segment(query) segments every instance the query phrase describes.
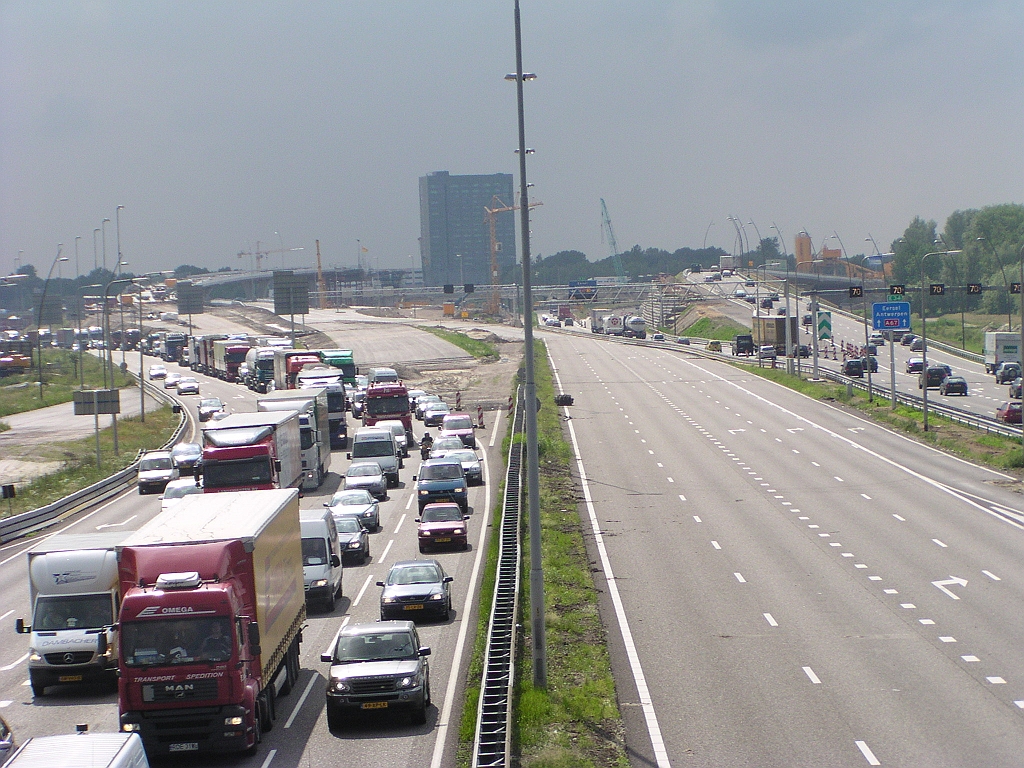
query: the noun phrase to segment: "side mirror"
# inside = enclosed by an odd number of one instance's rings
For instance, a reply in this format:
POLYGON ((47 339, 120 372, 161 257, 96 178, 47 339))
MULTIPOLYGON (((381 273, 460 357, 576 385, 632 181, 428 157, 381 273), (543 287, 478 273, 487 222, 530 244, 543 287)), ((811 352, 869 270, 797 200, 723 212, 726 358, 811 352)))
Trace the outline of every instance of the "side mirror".
POLYGON ((279 473, 280 472, 282 471, 282 465, 280 460, 275 460, 274 463, 274 467, 275 471, 279 473))
POLYGON ((412 481, 417 481, 417 476, 415 475, 412 476, 412 481))
POLYGON ((384 587, 384 582, 382 581, 377 581, 375 586, 384 587))
POLYGON ((321 662, 329 663, 333 663, 333 653, 322 653, 320 657, 321 662))
POLYGON ((17 618, 15 627, 17 633, 22 634, 28 633, 31 631, 31 627, 25 625, 23 618, 17 618))
POLYGON ((421 522, 421 518, 417 517, 415 519, 414 517, 414 522, 419 523, 421 522))
POLYGON ((452 576, 447 576, 443 578, 443 583, 450 583, 454 580, 452 576))
POLYGON ((253 655, 257 655, 259 652, 258 648, 261 640, 259 627, 257 622, 254 621, 249 623, 248 628, 248 640, 250 645, 253 649, 252 651, 253 655))
POLYGON ((349 460, 353 459, 352 458, 352 454, 350 453, 346 453, 346 458, 349 460))
POLYGON ((470 515, 466 514, 467 515, 463 515, 463 519, 465 520, 469 520, 470 519, 470 515))
POLYGON ((426 646, 418 648, 418 656, 427 656, 431 655, 431 648, 426 646))
POLYGON ((97 637, 97 651, 100 656, 106 654, 108 647, 108 639, 105 631, 101 631, 97 637))
POLYGON ((330 503, 328 502, 324 502, 323 505, 325 508, 329 508, 330 507, 330 503))
POLYGON ((331 563, 332 567, 336 568, 341 566, 341 560, 339 556, 334 552, 331 556, 331 563))

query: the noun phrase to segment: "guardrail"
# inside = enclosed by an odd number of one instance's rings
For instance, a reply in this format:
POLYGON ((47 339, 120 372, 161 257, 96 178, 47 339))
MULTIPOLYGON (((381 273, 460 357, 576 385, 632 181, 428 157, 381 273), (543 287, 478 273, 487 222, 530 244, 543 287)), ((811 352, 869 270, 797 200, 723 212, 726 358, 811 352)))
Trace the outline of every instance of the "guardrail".
MULTIPOLYGON (((510 443, 500 535, 498 563, 488 631, 473 747, 472 768, 502 768, 509 763, 511 741, 510 718, 512 713, 520 566, 521 468, 525 444, 514 439, 510 443)), ((523 414, 521 390, 517 391, 516 408, 512 423, 512 436, 522 431, 523 414)))
MULTIPOLYGON (((0 544, 8 542, 50 525, 59 520, 117 495, 134 484, 137 478, 137 467, 141 452, 131 465, 94 484, 47 505, 0 521, 0 544)), ((178 426, 170 438, 161 448, 166 449, 179 441, 189 422, 188 411, 183 406, 178 426)), ((177 399, 160 389, 142 380, 141 384, 153 398, 166 404, 181 404, 177 399)))

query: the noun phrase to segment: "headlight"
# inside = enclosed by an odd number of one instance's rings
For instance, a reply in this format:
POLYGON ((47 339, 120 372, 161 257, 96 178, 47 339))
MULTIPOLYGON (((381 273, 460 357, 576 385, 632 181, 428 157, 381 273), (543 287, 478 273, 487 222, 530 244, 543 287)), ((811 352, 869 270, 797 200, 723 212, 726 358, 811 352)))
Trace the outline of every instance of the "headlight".
POLYGON ((33 648, 30 652, 29 659, 32 662, 37 662, 41 660, 42 656, 36 651, 33 648))
POLYGON ((466 532, 461 528, 457 528, 453 530, 453 534, 456 535, 461 535, 466 532))
POLYGON ((361 548, 361 542, 357 540, 356 540, 354 541, 353 541, 348 544, 348 548, 353 549, 357 549, 361 548))
POLYGON ((410 688, 415 686, 417 681, 415 676, 407 676, 397 681, 397 687, 401 689, 402 688, 410 688))
POLYGON ((340 679, 333 679, 331 682, 331 689, 336 692, 346 692, 350 690, 350 687, 347 681, 340 679))
POLYGON ((395 602, 395 598, 391 597, 382 597, 381 602, 385 604, 390 604, 395 602))
POLYGON ((123 723, 121 726, 121 732, 137 732, 141 731, 141 723, 123 723))
POLYGON ((427 490, 420 490, 419 493, 419 495, 424 496, 429 495, 429 491, 427 490))
POLYGON ((226 717, 224 720, 224 726, 241 726, 244 722, 244 718, 241 716, 233 716, 231 717, 226 717))
POLYGON ((430 595, 429 600, 434 601, 439 601, 443 599, 444 597, 443 593, 437 593, 430 595))
POLYGON ((311 584, 311 587, 314 588, 327 587, 328 583, 327 579, 318 579, 311 584))

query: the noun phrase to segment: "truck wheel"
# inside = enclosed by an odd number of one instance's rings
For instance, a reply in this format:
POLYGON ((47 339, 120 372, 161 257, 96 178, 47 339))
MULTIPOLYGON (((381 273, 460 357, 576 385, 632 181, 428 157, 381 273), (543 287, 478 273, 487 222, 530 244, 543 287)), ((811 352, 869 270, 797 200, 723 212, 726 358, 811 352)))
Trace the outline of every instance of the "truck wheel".
POLYGON ((249 756, 253 756, 257 754, 262 738, 262 717, 261 708, 259 704, 259 700, 257 700, 253 717, 253 743, 246 751, 249 756))
POLYGON ((263 732, 268 732, 272 730, 274 722, 276 718, 276 707, 275 690, 272 684, 265 689, 264 698, 264 706, 261 710, 262 721, 261 726, 263 732))

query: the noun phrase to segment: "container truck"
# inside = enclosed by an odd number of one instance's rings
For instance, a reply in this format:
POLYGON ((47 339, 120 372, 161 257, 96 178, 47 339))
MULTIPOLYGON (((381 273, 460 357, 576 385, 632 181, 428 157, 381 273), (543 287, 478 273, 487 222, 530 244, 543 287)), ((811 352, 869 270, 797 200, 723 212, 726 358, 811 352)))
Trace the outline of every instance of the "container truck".
POLYGON ((298 411, 264 413, 237 413, 210 424, 203 430, 203 459, 198 471, 202 471, 204 493, 298 487, 302 480, 300 422, 298 411))
POLYGON ((80 683, 110 683, 114 681, 117 667, 116 653, 117 635, 114 627, 120 595, 115 548, 127 535, 125 531, 81 534, 57 534, 35 545, 27 551, 32 624, 18 618, 15 625, 17 633, 30 633, 29 678, 34 697, 43 697, 47 686, 80 683))
POLYGON ((259 393, 266 393, 274 379, 274 347, 268 346, 259 346, 251 348, 247 351, 245 361, 248 371, 245 383, 248 388, 259 393))
POLYGON ((414 439, 412 429, 412 411, 409 400, 407 388, 402 381, 371 384, 367 389, 363 405, 363 426, 374 426, 378 421, 393 420, 400 420, 406 428, 407 445, 414 445, 414 439))
POLYGON ((342 382, 348 384, 355 385, 358 371, 354 361, 353 350, 337 349, 330 349, 328 350, 319 350, 318 354, 322 362, 327 365, 334 368, 340 369, 342 373, 342 382))
POLYGON ((630 338, 645 339, 647 335, 645 320, 641 317, 633 315, 634 316, 625 316, 622 318, 623 330, 623 337, 630 338))
POLYGON ((766 345, 773 345, 778 355, 786 355, 786 324, 790 324, 790 342, 795 344, 799 337, 798 318, 786 316, 754 315, 752 319, 752 335, 755 348, 766 345))
POLYGON ((237 382, 239 365, 246 361, 246 356, 250 348, 248 339, 230 338, 213 342, 213 364, 211 375, 228 382, 237 382))
POLYGON ((343 373, 337 368, 315 368, 311 369, 307 367, 297 375, 298 389, 323 388, 327 393, 327 405, 330 436, 330 448, 340 450, 346 448, 348 440, 347 423, 348 404, 343 379, 343 373))
POLYGON ((311 389, 281 390, 266 394, 257 399, 257 412, 280 412, 297 411, 299 415, 302 481, 302 489, 307 490, 316 489, 322 484, 330 467, 331 453, 327 390, 322 388, 311 389))
POLYGON ((299 674, 299 650, 306 616, 298 496, 294 488, 268 491, 188 496, 168 512, 162 512, 116 547, 121 589, 118 704, 120 731, 139 733, 149 756, 185 753, 257 751, 263 732, 272 727, 276 712, 276 698, 291 691, 299 674))
POLYGON ((183 349, 187 346, 187 338, 186 334, 179 332, 168 332, 165 337, 163 357, 166 362, 176 362, 181 358, 183 349))
POLYGON ((307 350, 287 349, 276 348, 274 352, 274 367, 273 388, 278 390, 293 389, 297 388, 297 376, 306 364, 313 365, 320 364, 320 359, 318 353, 307 350))
POLYGON ((1003 361, 1021 362, 1020 347, 1021 337, 1019 333, 999 332, 986 332, 984 338, 984 361, 986 372, 990 374, 994 373, 997 366, 1003 361))
POLYGON ((604 333, 604 318, 609 315, 610 310, 606 309, 590 309, 590 329, 592 333, 604 333))
POLYGON ((603 319, 603 332, 607 335, 622 336, 624 332, 623 319, 620 315, 608 314, 603 319))

